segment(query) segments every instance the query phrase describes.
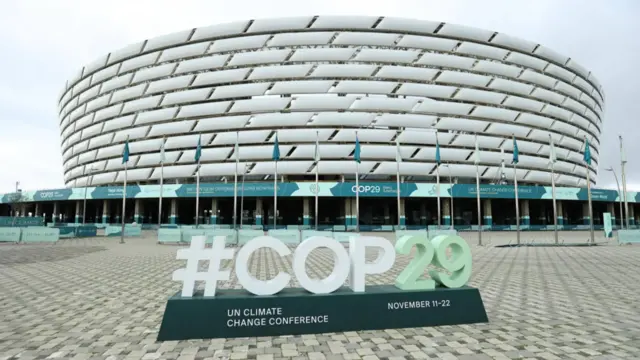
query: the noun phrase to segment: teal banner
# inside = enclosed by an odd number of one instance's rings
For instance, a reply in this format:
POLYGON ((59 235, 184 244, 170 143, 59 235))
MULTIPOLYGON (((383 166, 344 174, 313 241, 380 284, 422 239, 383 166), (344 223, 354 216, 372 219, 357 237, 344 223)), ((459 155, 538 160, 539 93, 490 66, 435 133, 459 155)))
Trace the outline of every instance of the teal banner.
MULTIPOLYGON (((278 197, 312 197, 316 195, 323 197, 355 197, 357 191, 361 197, 397 197, 397 182, 361 182, 357 189, 355 182, 286 182, 278 184, 278 197)), ((120 186, 100 187, 80 188, 43 190, 32 192, 23 191, 20 196, 20 202, 36 202, 75 200, 92 199, 122 199, 124 189, 120 186)), ((400 183, 400 197, 433 198, 438 197, 438 186, 433 183, 400 183)), ((440 183, 440 197, 469 198, 476 198, 476 184, 458 184, 440 183)), ((272 182, 250 182, 243 185, 238 184, 238 195, 248 197, 272 197, 274 188, 272 182)), ((201 183, 199 188, 201 197, 234 197, 234 183, 201 183)), ((197 190, 195 184, 164 184, 162 194, 162 198, 192 198, 196 196, 197 190)), ((498 185, 482 184, 480 190, 482 198, 511 199, 515 198, 515 188, 511 185, 498 185)), ((126 188, 126 198, 158 199, 160 195, 160 185, 133 185, 126 188)), ((552 199, 551 187, 539 186, 519 186, 518 191, 519 199, 552 199)), ((575 200, 586 201, 588 197, 587 188, 557 187, 555 197, 559 200, 575 200)), ((592 201, 614 202, 619 200, 618 191, 605 189, 591 189, 592 201)), ((627 192, 627 199, 632 202, 640 202, 640 192, 627 192)), ((11 203, 15 193, 0 195, 0 203, 11 203)))
MULTIPOLYGON (((123 187, 121 186, 119 187, 97 187, 92 189, 90 199, 123 199, 123 187)), ((135 185, 133 186, 127 186, 126 193, 126 198, 135 198, 140 192, 140 186, 135 185)))
MULTIPOLYGON (((359 196, 368 197, 397 197, 397 183, 359 183, 357 187, 355 183, 336 183, 330 190, 333 197, 354 197, 357 192, 359 196)), ((416 183, 400 183, 400 197, 410 197, 418 188, 416 183)), ((444 192, 441 194, 444 196, 444 192)))
MULTIPOLYGON (((223 183, 221 184, 200 184, 199 197, 234 197, 234 184, 223 183)), ((245 186, 238 185, 238 196, 243 192, 245 196, 260 197, 269 197, 274 195, 274 183, 245 183, 245 186)), ((280 183, 278 186, 278 196, 288 197, 293 195, 299 188, 297 183, 280 183)), ((177 197, 195 197, 197 190, 195 184, 181 185, 179 189, 175 191, 177 197)))
POLYGON ((61 190, 56 190, 36 191, 33 196, 33 201, 46 201, 65 200, 70 198, 73 192, 73 189, 59 189, 61 190))
POLYGON ((612 238, 613 236, 612 223, 612 217, 611 213, 606 212, 608 213, 603 213, 604 231, 606 239, 607 238, 612 238))
MULTIPOLYGON (((483 185, 480 186, 480 192, 481 198, 515 198, 515 190, 514 186, 496 185, 483 185)), ((477 198, 477 186, 469 184, 455 184, 449 192, 449 195, 455 198, 477 198)), ((518 193, 519 199, 540 199, 545 198, 546 188, 542 187, 520 186, 518 189, 518 193)))

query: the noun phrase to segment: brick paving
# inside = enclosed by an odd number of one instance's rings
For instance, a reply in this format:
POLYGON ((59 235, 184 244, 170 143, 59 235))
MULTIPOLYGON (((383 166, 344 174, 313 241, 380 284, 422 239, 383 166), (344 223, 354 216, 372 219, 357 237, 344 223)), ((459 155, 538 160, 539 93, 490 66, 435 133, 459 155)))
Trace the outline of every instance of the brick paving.
MULTIPOLYGON (((206 340, 156 343, 156 338, 167 297, 179 290, 180 285, 171 280, 172 271, 184 266, 184 262, 175 260, 177 246, 157 245, 151 232, 145 232, 144 237, 119 244, 117 238, 64 240, 55 245, 0 245, 0 359, 282 359, 506 359, 640 359, 640 246, 615 246, 551 248, 502 248, 473 246, 474 270, 470 285, 480 288, 490 320, 487 324, 281 337, 206 340)), ((291 269, 291 258, 278 258, 263 250, 254 255, 249 269, 260 278, 274 275, 281 268, 291 269)), ((318 276, 329 273, 331 263, 326 252, 316 251, 312 255, 307 268, 318 276)), ((368 283, 392 283, 408 257, 399 257, 393 270, 385 274, 368 278, 368 283)), ((491 234, 484 238, 494 244, 508 242, 515 234, 491 234)), ((585 233, 562 234, 562 238, 568 242, 587 239, 585 233)), ((523 234, 523 241, 542 241, 551 234, 523 234)), ((462 235, 474 245, 477 238, 469 233, 462 235)), ((223 287, 236 287, 234 278, 223 287)))

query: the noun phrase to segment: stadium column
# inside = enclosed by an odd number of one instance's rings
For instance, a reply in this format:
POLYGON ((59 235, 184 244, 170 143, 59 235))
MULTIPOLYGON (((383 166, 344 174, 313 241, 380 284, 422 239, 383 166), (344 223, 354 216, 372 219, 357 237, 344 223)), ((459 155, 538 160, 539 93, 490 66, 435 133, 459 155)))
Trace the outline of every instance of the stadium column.
POLYGON ((584 202, 582 207, 583 209, 582 214, 583 212, 583 217, 582 215, 584 225, 590 225, 589 206, 588 202, 584 202))
MULTIPOLYGON (((210 219, 209 220, 210 224, 217 224, 218 218, 218 199, 216 198, 212 198, 211 203, 210 219)), ((230 219, 233 220, 233 219, 234 218, 230 219)))
POLYGON ((303 200, 303 225, 310 225, 311 221, 310 214, 310 200, 308 197, 304 197, 303 200))
POLYGON ((564 219, 563 202, 561 201, 556 201, 557 222, 558 226, 560 226, 564 225, 564 219))
POLYGON ((134 204, 134 217, 133 221, 139 224, 143 222, 144 215, 143 217, 144 211, 144 204, 142 203, 142 199, 135 199, 134 204))
POLYGON ((110 204, 109 200, 105 199, 106 200, 103 200, 102 222, 103 224, 107 224, 109 223, 110 213, 110 204))
POLYGON ((520 209, 521 215, 521 225, 524 225, 529 226, 530 224, 530 211, 529 200, 525 199, 520 201, 520 205, 521 211, 520 209))
MULTIPOLYGON (((607 212, 611 214, 611 220, 612 226, 615 226, 616 224, 616 218, 615 203, 607 203, 607 212)), ((622 216, 621 217, 622 219, 622 216)))
POLYGON ((419 210, 420 214, 420 225, 426 225, 427 223, 427 216, 426 203, 421 201, 419 210))
POLYGON ((405 226, 406 226, 406 217, 405 202, 405 198, 401 198, 400 201, 400 210, 399 208, 400 214, 400 224, 398 225, 405 226))
POLYGON ((75 223, 78 224, 82 222, 82 201, 76 201, 75 216, 75 223))
POLYGON ((441 198, 442 202, 442 212, 441 216, 442 220, 442 225, 445 226, 450 226, 451 224, 451 218, 450 214, 451 210, 450 205, 451 204, 450 199, 446 198, 441 198))
POLYGON ((57 223, 57 219, 59 215, 58 214, 59 210, 59 206, 58 202, 54 202, 53 205, 52 219, 52 223, 56 224, 57 223))
POLYGON ((628 209, 629 215, 628 213, 629 221, 629 225, 634 226, 635 226, 635 214, 634 205, 632 202, 630 205, 629 203, 628 209))
POLYGON ((34 217, 40 216, 40 204, 36 202, 35 205, 34 213, 34 217))
POLYGON ((169 223, 172 224, 177 224, 177 211, 178 205, 177 203, 178 199, 174 198, 172 200, 171 198, 170 209, 169 223))
POLYGON ((493 225, 492 220, 492 208, 491 199, 483 199, 482 201, 483 207, 482 212, 483 210, 483 214, 478 214, 479 216, 483 215, 483 225, 491 226, 493 225))
POLYGON ((356 226, 357 224, 358 219, 356 217, 357 210, 355 198, 346 198, 344 199, 345 203, 345 225, 348 226, 356 226))
POLYGON ((255 220, 255 225, 263 226, 262 211, 263 206, 262 199, 260 198, 256 198, 255 220))

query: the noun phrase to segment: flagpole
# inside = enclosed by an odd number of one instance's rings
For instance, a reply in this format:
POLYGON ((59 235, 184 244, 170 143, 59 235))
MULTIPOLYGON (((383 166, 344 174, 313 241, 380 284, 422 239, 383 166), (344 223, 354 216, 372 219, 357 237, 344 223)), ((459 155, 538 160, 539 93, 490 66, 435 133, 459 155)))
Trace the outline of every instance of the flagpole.
MULTIPOLYGON (((401 229, 401 218, 402 214, 401 199, 401 190, 400 171, 400 167, 401 155, 399 145, 399 143, 396 139, 396 168, 397 202, 397 211, 398 229, 401 229)), ((396 135, 399 136, 399 133, 396 135)))
POLYGON ((196 176, 196 205, 195 211, 196 209, 195 216, 195 224, 197 230, 199 223, 199 204, 200 184, 200 165, 199 161, 197 165, 196 176))
POLYGON ((438 229, 440 229, 442 225, 441 220, 441 212, 440 183, 440 179, 439 164, 440 163, 436 164, 436 181, 437 181, 436 185, 437 205, 437 209, 438 215, 437 219, 438 223, 438 229))
POLYGON ((595 243, 594 231, 593 220, 592 201, 591 190, 589 169, 589 165, 585 163, 585 167, 587 171, 587 180, 588 202, 589 211, 590 223, 590 237, 591 245, 595 243))
POLYGON ((356 185, 356 232, 359 232, 359 215, 360 211, 359 206, 359 165, 356 161, 355 181, 356 185))
POLYGON ((316 131, 316 150, 315 159, 316 163, 315 170, 315 201, 314 205, 315 209, 314 208, 315 229, 318 230, 318 226, 319 198, 319 164, 320 160, 319 155, 319 131, 316 131))
POLYGON ((591 244, 595 243, 594 229, 593 224, 593 215, 591 190, 590 177, 590 171, 589 166, 591 162, 591 158, 589 144, 586 135, 584 137, 585 144, 584 151, 584 158, 586 173, 587 182, 588 202, 590 225, 590 240, 591 244))
POLYGON ((517 240, 517 244, 520 245, 520 220, 519 199, 518 191, 517 172, 517 164, 515 163, 513 164, 514 172, 514 186, 515 200, 516 220, 517 240))
MULTIPOLYGON (((626 157, 624 151, 623 143, 623 139, 621 135, 619 135, 620 148, 621 168, 621 176, 623 192, 624 209, 624 213, 626 228, 629 229, 630 223, 629 211, 627 195, 626 179, 625 170, 625 166, 627 162, 626 157)), ((622 226, 622 220, 621 222, 621 228, 622 226)))
POLYGON ((454 206, 454 199, 453 186, 451 172, 450 168, 448 164, 444 165, 448 168, 449 176, 449 181, 451 197, 450 198, 450 209, 451 225, 450 229, 455 231, 455 227, 454 206))
POLYGON ((126 205, 126 200, 127 178, 127 162, 125 162, 124 167, 125 167, 124 172, 123 194, 122 205, 121 229, 121 236, 120 243, 123 244, 124 242, 125 223, 126 205))
POLYGON ((480 185, 479 162, 479 152, 477 140, 477 135, 475 136, 476 150, 476 183, 477 203, 478 225, 478 246, 482 246, 482 225, 481 206, 480 185))
POLYGON ((517 167, 519 152, 514 134, 513 137, 513 158, 514 180, 515 207, 516 213, 516 222, 517 240, 517 244, 520 245, 520 221, 519 198, 518 190, 517 173, 517 167))
POLYGON ((482 227, 481 206, 480 187, 479 166, 480 165, 476 165, 476 184, 477 200, 478 222, 478 245, 482 247, 482 227))
POLYGON ((124 244, 125 223, 126 205, 126 200, 127 178, 128 165, 129 155, 129 145, 128 147, 129 136, 127 136, 125 143, 125 147, 123 152, 124 172, 123 192, 122 205, 121 228, 121 233, 120 244, 124 244))
POLYGON ((161 162, 160 181, 159 200, 158 219, 158 225, 161 226, 162 218, 162 212, 163 192, 163 162, 161 162))
POLYGON ((318 221, 319 203, 318 205, 319 197, 319 179, 318 168, 319 164, 317 162, 316 167, 315 179, 316 185, 315 190, 315 207, 314 211, 315 223, 315 229, 318 230, 318 221))
POLYGON ((442 227, 441 216, 442 218, 441 209, 440 179, 440 175, 439 168, 440 164, 439 141, 438 143, 437 129, 435 133, 436 139, 436 184, 437 206, 437 220, 438 230, 442 227))
POLYGON ((235 158, 234 184, 234 189, 233 212, 233 229, 236 229, 237 225, 237 205, 238 185, 238 174, 239 156, 238 152, 239 148, 238 142, 239 135, 238 131, 236 133, 235 158))
POLYGON ((550 142, 550 157, 551 173, 552 195, 552 202, 554 222, 554 240, 555 244, 559 244, 558 231, 558 227, 557 218, 558 220, 556 197, 555 172, 555 150, 552 139, 551 134, 549 134, 550 142))
MULTIPOLYGON (((359 215, 360 211, 359 206, 359 164, 360 158, 359 160, 360 155, 356 152, 354 152, 354 157, 358 157, 356 161, 355 181, 356 185, 356 232, 359 232, 359 215)), ((359 147, 358 133, 357 131, 355 132, 356 138, 356 142, 358 142, 358 149, 359 147)))
POLYGON ((197 164, 196 175, 196 188, 195 221, 195 226, 197 230, 199 223, 199 206, 200 184, 200 168, 201 146, 201 135, 199 138, 196 150, 195 159, 197 164))
POLYGON ((244 165, 242 178, 241 195, 240 222, 240 229, 242 229, 243 224, 244 204, 244 189, 246 170, 246 162, 244 165))
POLYGON ((274 231, 277 227, 277 219, 278 215, 277 202, 278 187, 277 189, 278 177, 278 162, 280 158, 279 144, 278 139, 278 134, 276 130, 274 145, 274 149, 273 152, 272 157, 275 163, 274 170, 274 215, 273 213, 274 219, 274 231))
POLYGON ((551 181, 552 187, 552 203, 553 207, 554 225, 554 236, 555 244, 558 244, 559 241, 558 236, 558 225, 557 220, 558 216, 557 212, 556 193, 555 176, 554 167, 552 164, 551 173, 551 177, 552 177, 551 181))
POLYGON ((163 192, 163 176, 164 160, 165 162, 164 155, 164 148, 165 140, 164 136, 162 140, 161 151, 161 156, 160 163, 161 167, 160 176, 160 184, 159 199, 158 220, 158 224, 160 228, 162 221, 162 214, 163 192))
POLYGON ((277 169, 278 165, 278 161, 276 159, 275 163, 274 182, 274 229, 278 228, 277 227, 277 216, 278 212, 277 207, 277 183, 278 173, 277 169))

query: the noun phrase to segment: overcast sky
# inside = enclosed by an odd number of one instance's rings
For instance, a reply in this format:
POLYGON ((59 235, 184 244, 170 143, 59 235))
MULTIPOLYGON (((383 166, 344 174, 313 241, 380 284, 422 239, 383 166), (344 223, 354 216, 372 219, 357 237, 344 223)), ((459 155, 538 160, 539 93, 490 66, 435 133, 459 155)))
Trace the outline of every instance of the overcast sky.
POLYGON ((175 31, 218 23, 245 19, 304 15, 386 15, 449 22, 494 30, 540 43, 573 58, 596 75, 606 91, 606 104, 597 187, 616 187, 612 175, 603 169, 613 165, 619 175, 618 133, 625 136, 628 158, 627 181, 631 188, 640 189, 640 160, 633 155, 640 154, 639 124, 640 100, 638 65, 640 61, 640 0, 480 0, 396 0, 392 1, 300 0, 191 1, 141 0, 80 1, 64 0, 17 0, 3 1, 0 13, 0 63, 3 73, 0 83, 0 150, 4 154, 0 159, 0 193, 12 191, 17 180, 25 190, 64 187, 57 113, 57 98, 66 80, 85 64, 104 54, 133 42, 175 31))

